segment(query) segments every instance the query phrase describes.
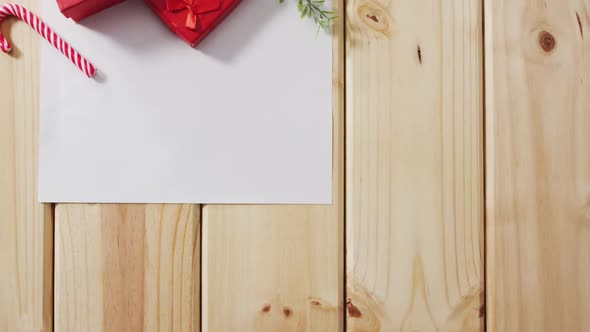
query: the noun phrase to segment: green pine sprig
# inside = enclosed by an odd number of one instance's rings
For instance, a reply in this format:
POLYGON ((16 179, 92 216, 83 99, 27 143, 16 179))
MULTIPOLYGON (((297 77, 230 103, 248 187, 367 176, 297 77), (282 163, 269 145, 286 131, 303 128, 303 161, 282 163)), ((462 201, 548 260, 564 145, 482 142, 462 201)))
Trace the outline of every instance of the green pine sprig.
MULTIPOLYGON (((317 25, 319 29, 323 29, 327 31, 331 29, 335 17, 333 11, 326 9, 325 0, 296 0, 297 2, 298 9, 302 18, 309 18, 313 20, 317 25)), ((281 4, 286 0, 279 0, 281 4)))

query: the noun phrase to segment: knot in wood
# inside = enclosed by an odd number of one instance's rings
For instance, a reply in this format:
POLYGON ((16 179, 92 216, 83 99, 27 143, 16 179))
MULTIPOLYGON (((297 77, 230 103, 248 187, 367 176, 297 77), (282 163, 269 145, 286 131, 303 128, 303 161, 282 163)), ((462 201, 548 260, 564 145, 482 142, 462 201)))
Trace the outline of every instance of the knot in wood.
POLYGON ((283 313, 286 318, 289 318, 290 317, 292 313, 292 309, 290 307, 286 306, 283 309, 283 313))
POLYGON ((550 33, 546 31, 541 31, 539 35, 539 43, 542 49, 546 52, 550 52, 555 48, 556 42, 555 37, 550 33))
POLYGON ((362 25, 370 31, 382 36, 390 36, 392 33, 392 24, 391 19, 386 10, 382 8, 380 4, 373 0, 363 0, 357 8, 357 14, 359 19, 365 24, 362 25))

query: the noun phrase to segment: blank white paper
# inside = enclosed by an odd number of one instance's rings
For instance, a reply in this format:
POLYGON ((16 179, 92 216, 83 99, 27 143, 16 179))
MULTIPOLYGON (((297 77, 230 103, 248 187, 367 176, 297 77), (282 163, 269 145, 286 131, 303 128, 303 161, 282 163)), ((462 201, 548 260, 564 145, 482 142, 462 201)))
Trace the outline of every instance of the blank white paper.
POLYGON ((299 18, 294 0, 279 4, 277 0, 245 0, 197 48, 192 49, 170 31, 142 1, 129 0, 76 24, 61 15, 54 0, 44 0, 43 17, 52 27, 99 68, 99 78, 90 80, 48 43, 43 42, 41 70, 39 196, 41 202, 152 203, 249 203, 330 204, 332 200, 332 45, 330 34, 316 31, 313 22, 299 18))

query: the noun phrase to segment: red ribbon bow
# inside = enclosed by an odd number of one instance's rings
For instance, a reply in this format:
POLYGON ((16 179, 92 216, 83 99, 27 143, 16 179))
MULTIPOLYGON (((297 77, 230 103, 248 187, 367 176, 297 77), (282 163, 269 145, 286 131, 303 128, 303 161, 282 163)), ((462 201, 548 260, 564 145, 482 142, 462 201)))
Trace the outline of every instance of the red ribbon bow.
POLYGON ((188 10, 185 26, 189 29, 196 30, 198 21, 198 15, 214 11, 219 9, 221 5, 221 0, 166 0, 166 6, 168 11, 174 12, 188 10))

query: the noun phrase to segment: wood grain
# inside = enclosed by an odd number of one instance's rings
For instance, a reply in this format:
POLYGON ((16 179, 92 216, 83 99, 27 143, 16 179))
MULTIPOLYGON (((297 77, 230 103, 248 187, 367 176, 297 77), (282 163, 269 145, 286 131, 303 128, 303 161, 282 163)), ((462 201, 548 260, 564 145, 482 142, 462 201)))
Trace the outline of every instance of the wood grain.
POLYGON ((483 279, 483 107, 482 4, 478 0, 419 0, 415 1, 353 0, 347 2, 346 63, 346 144, 347 288, 348 330, 356 331, 482 331, 483 279))
POLYGON ((486 0, 486 127, 487 229, 488 330, 493 331, 590 331, 590 318, 587 314, 590 303, 590 156, 588 146, 590 139, 590 95, 587 90, 590 79, 590 43, 590 14, 589 1, 526 0, 486 0))
MULTIPOLYGON (((343 276, 344 194, 343 150, 344 146, 343 131, 344 112, 343 103, 343 25, 341 20, 334 25, 334 165, 333 179, 334 205, 327 206, 203 206, 203 299, 203 331, 213 332, 222 331, 226 332, 323 331, 330 332, 343 330, 343 293, 344 285, 343 276)), ((343 18, 341 0, 334 3, 338 17, 343 18)))
MULTIPOLYGON (((0 331, 18 331, 23 332, 52 331, 52 278, 53 226, 51 206, 37 203, 38 104, 39 40, 25 23, 9 20, 2 24, 0 31, 12 41, 15 47, 10 55, 0 54, 0 331)), ((17 1, 34 10, 38 9, 38 1, 17 1)), ((0 0, 0 4, 7 2, 0 0)))
POLYGON ((55 331, 199 331, 200 323, 199 309, 200 287, 199 265, 200 261, 200 206, 185 205, 70 205, 59 204, 56 208, 55 245, 55 331))

